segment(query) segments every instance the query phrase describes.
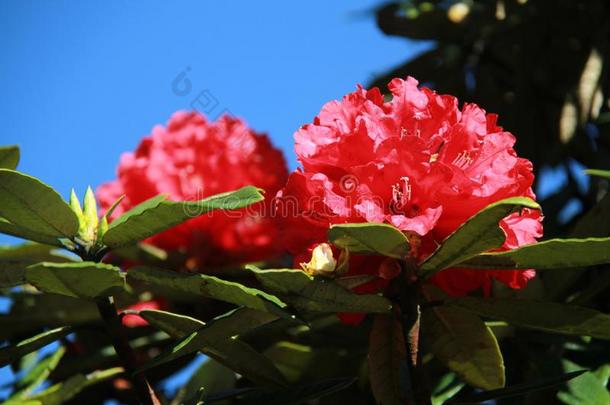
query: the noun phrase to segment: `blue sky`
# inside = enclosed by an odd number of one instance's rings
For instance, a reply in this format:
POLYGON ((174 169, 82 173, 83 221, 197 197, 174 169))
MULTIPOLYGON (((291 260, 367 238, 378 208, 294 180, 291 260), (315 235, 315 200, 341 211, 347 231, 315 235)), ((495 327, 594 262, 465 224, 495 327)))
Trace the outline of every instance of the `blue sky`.
POLYGON ((292 146, 292 135, 299 126, 310 121, 325 101, 340 97, 379 72, 395 65, 426 46, 384 36, 376 27, 372 11, 377 1, 354 0, 299 2, 261 2, 179 1, 175 2, 73 1, 0 1, 0 46, 3 61, 0 65, 0 117, 3 123, 0 135, 0 144, 18 144, 23 147, 20 170, 41 178, 66 196, 72 186, 82 193, 88 183, 94 186, 113 178, 120 153, 135 148, 139 139, 158 123, 165 123, 173 111, 189 108, 204 90, 214 98, 217 105, 209 114, 213 117, 226 110, 245 119, 255 129, 269 133, 275 144, 283 149, 291 167, 296 167, 292 146), (185 96, 173 91, 172 84, 181 72, 191 82, 191 89, 185 96))

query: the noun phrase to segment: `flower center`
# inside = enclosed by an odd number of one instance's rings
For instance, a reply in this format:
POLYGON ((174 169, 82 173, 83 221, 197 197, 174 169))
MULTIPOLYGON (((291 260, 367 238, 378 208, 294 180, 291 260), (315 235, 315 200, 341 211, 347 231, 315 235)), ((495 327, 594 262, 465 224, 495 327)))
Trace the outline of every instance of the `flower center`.
POLYGON ((474 159, 471 157, 470 152, 465 150, 465 151, 459 153, 453 161, 452 164, 462 169, 464 169, 472 163, 474 159))

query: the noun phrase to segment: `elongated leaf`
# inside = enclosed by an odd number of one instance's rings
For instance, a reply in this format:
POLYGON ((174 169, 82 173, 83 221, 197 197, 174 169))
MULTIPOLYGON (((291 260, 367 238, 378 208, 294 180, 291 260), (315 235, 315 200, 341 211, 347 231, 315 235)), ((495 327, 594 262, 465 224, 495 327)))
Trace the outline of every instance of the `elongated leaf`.
POLYGON ((206 325, 204 322, 192 317, 187 316, 166 311, 156 310, 142 310, 137 313, 140 316, 152 325, 174 337, 182 337, 188 334, 192 333, 206 325))
POLYGON ((405 258, 409 252, 409 242, 406 236, 399 230, 391 225, 378 223, 355 223, 347 224, 333 225, 328 232, 328 240, 339 247, 354 253, 364 253, 381 255, 401 259, 405 258))
POLYGON ((213 319, 213 327, 197 319, 190 317, 165 311, 155 310, 145 310, 139 311, 139 315, 153 325, 174 337, 183 337, 206 326, 206 333, 207 337, 217 339, 223 339, 237 336, 261 326, 279 319, 276 315, 265 312, 242 307, 228 312, 213 319))
POLYGON ((491 204, 470 218, 453 233, 446 238, 433 254, 423 261, 420 267, 420 271, 426 278, 439 271, 464 261, 478 254, 501 246, 505 240, 505 235, 498 222, 512 213, 524 208, 537 209, 541 208, 536 202, 526 197, 513 197, 491 204))
MULTIPOLYGON (((161 311, 140 311, 140 315, 152 324, 181 339, 166 351, 142 367, 140 371, 146 370, 195 352, 200 351, 217 360, 226 366, 256 382, 274 385, 284 385, 285 381, 278 369, 264 356, 256 351, 249 345, 235 338, 235 335, 247 331, 241 328, 247 323, 251 326, 258 322, 246 319, 250 315, 256 317, 256 311, 246 309, 238 309, 215 319, 206 325, 196 319, 161 311)), ((259 324, 268 318, 260 317, 259 324)))
POLYGON ((605 170, 593 169, 589 169, 585 170, 585 173, 589 175, 598 177, 606 179, 610 179, 610 171, 605 170))
POLYGON ((16 171, 5 169, 0 169, 0 215, 18 227, 49 237, 59 237, 70 238, 76 235, 79 226, 78 219, 70 207, 55 190, 35 178, 16 171))
POLYGON ((607 387, 608 379, 610 375, 610 364, 603 365, 593 372, 587 372, 581 367, 574 363, 567 360, 563 360, 563 364, 565 371, 571 372, 568 374, 578 373, 582 374, 571 380, 567 383, 568 390, 559 392, 557 395, 558 399, 569 405, 577 404, 580 405, 593 405, 610 404, 610 392, 607 387))
POLYGON ((17 343, 16 345, 0 348, 0 367, 1 367, 14 361, 28 353, 35 351, 67 335, 72 332, 72 328, 67 326, 53 329, 39 334, 17 343))
MULTIPOLYGON (((423 310, 422 315, 422 328, 423 340, 429 344, 433 354, 451 370, 461 376, 464 381, 473 386, 487 390, 503 387, 505 382, 504 366, 502 355, 495 337, 492 332, 478 316, 461 308, 441 306, 436 306, 423 310)), ((438 290, 427 287, 426 295, 431 301, 444 298, 438 290)))
POLYGON ((223 392, 234 388, 237 380, 237 376, 233 371, 214 359, 208 358, 193 374, 183 389, 179 394, 182 398, 188 401, 184 403, 196 403, 196 400, 202 391, 207 395, 223 392))
POLYGON ((19 381, 17 390, 11 397, 8 402, 15 401, 19 399, 22 399, 28 395, 43 383, 57 366, 66 351, 64 347, 60 346, 55 352, 41 360, 30 369, 19 381))
POLYGON ((128 280, 136 280, 178 291, 212 298, 242 306, 272 313, 289 319, 290 315, 285 310, 286 304, 276 297, 254 288, 247 287, 239 283, 223 280, 216 277, 192 273, 188 274, 166 271, 148 267, 139 266, 130 269, 128 273, 128 280))
POLYGON ((59 247, 64 247, 64 245, 57 237, 44 235, 26 228, 18 226, 12 223, 4 218, 0 218, 0 233, 1 233, 32 241, 38 242, 44 244, 51 245, 59 247))
POLYGON ((13 145, 9 146, 4 146, 0 147, 0 168, 4 168, 13 170, 16 169, 20 159, 20 151, 18 145, 13 145))
POLYGON ((389 315, 376 315, 370 336, 368 360, 370 381, 372 390, 377 403, 385 405, 404 405, 414 389, 409 385, 408 368, 404 337, 400 323, 389 315))
POLYGON ((188 220, 218 209, 225 210, 236 210, 263 200, 262 190, 248 186, 235 191, 216 195, 197 201, 172 202, 167 200, 162 196, 156 197, 140 204, 113 221, 110 225, 108 230, 103 237, 103 243, 112 248, 133 244, 188 220))
POLYGON ((91 262, 57 263, 43 262, 26 268, 26 280, 40 290, 44 292, 88 299, 111 295, 115 292, 123 289, 125 282, 119 268, 111 265, 91 262))
POLYGON ((482 316, 497 320, 505 321, 514 325, 560 334, 589 336, 601 339, 610 339, 610 315, 602 313, 593 309, 564 304, 528 300, 489 298, 462 297, 464 298, 453 298, 446 301, 452 306, 462 308, 482 316))
POLYGON ((534 392, 554 387, 579 376, 587 370, 582 370, 561 375, 543 379, 538 381, 518 384, 504 388, 483 392, 473 394, 454 399, 447 402, 447 405, 470 404, 479 404, 490 400, 508 398, 524 395, 534 392))
POLYGON ((385 298, 380 295, 369 294, 364 296, 353 293, 331 279, 313 277, 300 270, 287 269, 261 270, 253 266, 246 266, 254 274, 261 284, 268 289, 281 295, 285 301, 302 310, 322 312, 354 312, 377 313, 386 313, 390 311, 391 303, 385 298))
POLYGON ((566 239, 553 239, 530 245, 526 245, 510 251, 493 253, 484 253, 474 257, 459 265, 470 268, 495 269, 527 269, 532 268, 542 270, 547 269, 579 267, 610 263, 610 238, 566 239))
POLYGON ((79 374, 71 377, 65 381, 54 385, 43 391, 33 396, 28 398, 28 400, 35 401, 40 401, 40 404, 49 405, 59 405, 73 398, 87 387, 113 378, 125 372, 121 367, 114 368, 93 372, 87 375, 79 374))
POLYGON ((72 261, 68 257, 55 253, 56 248, 48 245, 43 245, 28 243, 12 246, 0 247, 0 287, 11 287, 25 283, 25 270, 28 266, 41 261, 60 262, 68 262, 72 261))
POLYGON ((100 316, 95 303, 61 295, 24 292, 12 292, 8 296, 12 303, 9 314, 0 314, 0 339, 19 339, 23 336, 33 335, 38 332, 41 328, 48 327, 54 328, 66 325, 81 325, 100 321, 100 316))
MULTIPOLYGON (((240 397, 239 403, 246 405, 257 405, 261 404, 270 405, 299 404, 313 402, 318 399, 334 393, 339 392, 353 385, 356 380, 355 378, 333 378, 295 386, 271 392, 266 392, 259 390, 247 392, 240 397)), ((204 399, 213 399, 213 397, 204 396, 204 399)))

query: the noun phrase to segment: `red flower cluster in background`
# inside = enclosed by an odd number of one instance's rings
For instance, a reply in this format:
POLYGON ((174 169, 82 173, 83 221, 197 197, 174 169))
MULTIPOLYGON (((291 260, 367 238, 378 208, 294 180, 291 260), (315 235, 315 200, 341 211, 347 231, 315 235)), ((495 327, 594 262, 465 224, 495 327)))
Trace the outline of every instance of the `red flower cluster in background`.
POLYGON ((181 251, 189 257, 189 268, 200 270, 216 266, 225 266, 266 259, 279 253, 277 230, 269 215, 270 201, 278 190, 285 184, 288 173, 282 153, 272 145, 266 135, 255 132, 239 119, 224 116, 213 123, 197 112, 176 112, 165 127, 156 125, 151 135, 143 138, 135 152, 122 154, 118 170, 118 179, 98 187, 97 196, 102 209, 107 209, 121 194, 126 197, 113 214, 113 218, 136 205, 159 194, 168 194, 171 200, 196 200, 249 185, 257 186, 265 190, 267 200, 236 214, 219 211, 196 218, 153 237, 146 242, 170 251, 181 251))
MULTIPOLYGON (((534 179, 531 162, 518 157, 513 148, 515 138, 496 124, 496 117, 473 104, 465 104, 460 111, 456 97, 438 94, 426 88, 419 89, 414 78, 395 79, 388 85, 393 97, 388 103, 377 88, 366 90, 361 88, 338 101, 327 102, 312 124, 305 125, 295 133, 296 152, 302 168, 290 174, 285 188, 278 193, 278 219, 282 228, 282 239, 298 263, 308 261, 312 247, 327 240, 327 231, 332 224, 363 222, 390 223, 407 234, 411 242, 413 258, 420 260, 432 253, 438 244, 470 217, 489 204, 508 197, 519 196, 535 197, 531 187, 534 179)), ((479 288, 489 291, 492 279, 496 279, 514 288, 522 288, 535 271, 486 271, 462 269, 437 273, 432 281, 452 295, 462 295, 479 288)), ((541 215, 537 210, 525 210, 506 217, 500 224, 507 237, 502 249, 509 249, 536 241, 542 234, 541 215)), ((382 281, 396 275, 396 271, 388 271, 388 263, 377 258, 356 256, 351 259, 349 274, 376 274, 382 281)), ((370 285, 366 289, 378 289, 378 283, 370 285)))

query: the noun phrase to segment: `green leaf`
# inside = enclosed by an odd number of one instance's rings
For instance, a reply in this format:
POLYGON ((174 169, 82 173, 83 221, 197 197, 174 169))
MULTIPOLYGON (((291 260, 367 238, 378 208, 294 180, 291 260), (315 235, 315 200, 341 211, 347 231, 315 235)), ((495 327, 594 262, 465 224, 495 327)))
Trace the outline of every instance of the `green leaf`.
POLYGON ((259 282, 267 289, 278 294, 287 302, 300 310, 323 312, 353 312, 376 313, 388 313, 391 308, 391 303, 381 295, 370 294, 360 295, 353 293, 331 279, 319 277, 313 277, 300 270, 285 269, 262 270, 250 265, 245 267, 254 273, 259 282))
POLYGON ((409 384, 409 375, 404 338, 402 327, 398 321, 387 315, 376 315, 370 335, 368 357, 369 377, 372 390, 377 403, 385 405, 402 405, 406 403, 413 389, 409 384))
POLYGON ((571 305, 530 300, 489 298, 461 297, 463 298, 451 298, 446 301, 450 306, 462 308, 484 317, 507 322, 514 325, 554 333, 581 336, 589 336, 601 339, 610 339, 610 315, 588 308, 571 305))
MULTIPOLYGON (((256 311, 245 309, 238 309, 213 320, 207 325, 193 318, 161 311, 140 311, 140 315, 152 324, 173 335, 182 338, 163 353, 148 363, 138 371, 141 372, 197 351, 201 352, 215 359, 236 372, 245 376, 255 382, 274 385, 284 385, 285 381, 282 375, 268 358, 257 352, 249 345, 237 339, 235 335, 247 331, 242 329, 245 323, 252 325, 253 320, 247 320, 251 316, 256 317, 256 311)), ((263 319, 269 319, 267 315, 263 315, 259 322, 263 319)))
POLYGON ((251 186, 247 186, 235 191, 216 195, 197 201, 189 201, 177 202, 169 201, 163 196, 157 196, 138 205, 122 215, 111 223, 103 238, 103 243, 112 248, 133 244, 188 220, 205 214, 216 209, 227 210, 236 210, 260 201, 264 199, 260 189, 251 186))
POLYGON ((569 268, 610 263, 610 238, 566 239, 553 239, 525 246, 504 252, 484 253, 474 257, 459 265, 470 268, 493 269, 507 269, 511 270, 518 269, 528 269, 532 268, 540 270, 560 268, 569 268))
POLYGON ((87 387, 116 377, 124 372, 122 368, 117 367, 115 368, 93 372, 87 375, 79 374, 73 376, 63 382, 58 383, 39 393, 27 399, 40 402, 40 404, 49 405, 59 405, 73 398, 87 387))
POLYGON ((15 145, 5 146, 0 147, 0 168, 4 168, 13 170, 16 169, 20 159, 20 152, 19 147, 15 145))
POLYGON ((72 332, 72 328, 67 326, 53 329, 39 334, 17 343, 16 345, 0 348, 0 367, 8 364, 29 353, 39 349, 67 335, 72 332))
POLYGON ((187 316, 166 311, 156 310, 142 310, 137 313, 140 316, 152 325, 174 337, 183 337, 205 326, 204 322, 192 317, 187 316))
POLYGON ((62 345, 50 355, 42 359, 36 364, 19 380, 16 392, 12 395, 8 401, 8 403, 19 399, 23 399, 43 383, 48 378, 52 371, 56 368, 66 351, 64 347, 62 345))
POLYGON ((111 295, 115 292, 123 289, 125 284, 124 277, 121 273, 119 268, 111 265, 91 262, 61 263, 55 263, 43 262, 26 268, 26 280, 40 290, 44 292, 86 299, 91 299, 111 295))
MULTIPOLYGON (((496 389, 504 386, 505 378, 503 359, 497 341, 490 328, 476 315, 461 308, 441 306, 435 306, 422 310, 422 338, 430 347, 432 353, 451 370, 457 373, 464 381, 473 386, 487 390, 496 389)), ((425 289, 425 294, 429 300, 443 299, 445 295, 438 291, 429 287, 425 289)))
POLYGON ((339 247, 354 253, 360 253, 375 254, 399 259, 403 259, 409 254, 409 242, 406 236, 399 230, 391 225, 378 223, 353 223, 349 224, 332 225, 328 232, 328 238, 330 242, 339 247))
MULTIPOLYGON (((321 403, 318 399, 346 389, 353 385, 356 379, 347 377, 348 378, 335 378, 322 380, 311 383, 301 384, 278 390, 267 392, 260 390, 252 390, 241 395, 238 402, 245 405, 258 405, 262 404, 269 405, 301 404, 314 403, 321 403)), ((204 395, 204 400, 210 401, 214 400, 213 396, 208 397, 204 395)))
POLYGON ((11 287, 25 283, 25 267, 41 261, 60 262, 71 262, 70 258, 55 253, 56 249, 54 246, 28 243, 12 246, 0 246, 0 287, 11 287))
POLYGON ((76 235, 79 227, 78 219, 70 207, 55 190, 33 177, 8 169, 0 169, 0 215, 18 227, 27 229, 35 234, 40 234, 46 237, 70 238, 76 235))
POLYGON ((571 380, 567 383, 568 391, 562 391, 557 394, 557 398, 568 405, 603 405, 610 404, 610 393, 607 388, 608 378, 610 375, 610 364, 603 365, 593 372, 584 372, 583 367, 564 359, 562 362, 565 370, 571 373, 582 373, 578 377, 571 380))
POLYGON ((100 316, 95 303, 61 295, 49 294, 40 294, 36 292, 11 292, 8 296, 12 304, 8 314, 0 314, 0 339, 20 339, 25 336, 37 333, 41 328, 50 327, 59 327, 65 325, 79 325, 95 323, 100 321, 100 316))
POLYGON ((239 283, 223 280, 216 277, 195 273, 180 273, 140 266, 129 269, 127 277, 130 282, 135 280, 165 288, 181 292, 199 295, 223 301, 250 308, 269 312, 284 317, 291 317, 285 310, 286 304, 274 296, 253 288, 247 287, 239 283))
POLYGON ((192 400, 185 403, 195 403, 193 399, 198 398, 202 390, 206 395, 213 394, 229 390, 234 388, 237 380, 236 374, 230 369, 226 367, 219 362, 211 358, 207 358, 205 362, 195 371, 183 389, 179 394, 183 399, 192 400))
POLYGON ((449 401, 446 405, 453 404, 478 404, 491 400, 508 398, 525 395, 530 393, 555 387, 563 383, 579 376, 587 370, 581 370, 557 376, 543 379, 537 381, 513 385, 508 387, 499 389, 462 396, 449 401))
POLYGON ((539 205, 534 201, 525 197, 513 197, 492 204, 475 214, 444 240, 434 253, 422 262, 420 268, 421 273, 427 278, 439 271, 453 266, 478 254, 501 246, 505 240, 505 235, 499 224, 500 220, 511 214, 523 208, 540 209, 539 205))
POLYGON ((53 236, 49 236, 41 234, 35 231, 30 230, 16 225, 5 219, 0 217, 0 233, 2 233, 24 239, 58 247, 64 247, 64 244, 60 240, 53 236))
POLYGON ((589 175, 599 177, 610 180, 610 171, 605 170, 593 169, 588 169, 584 171, 586 172, 585 173, 589 175))

